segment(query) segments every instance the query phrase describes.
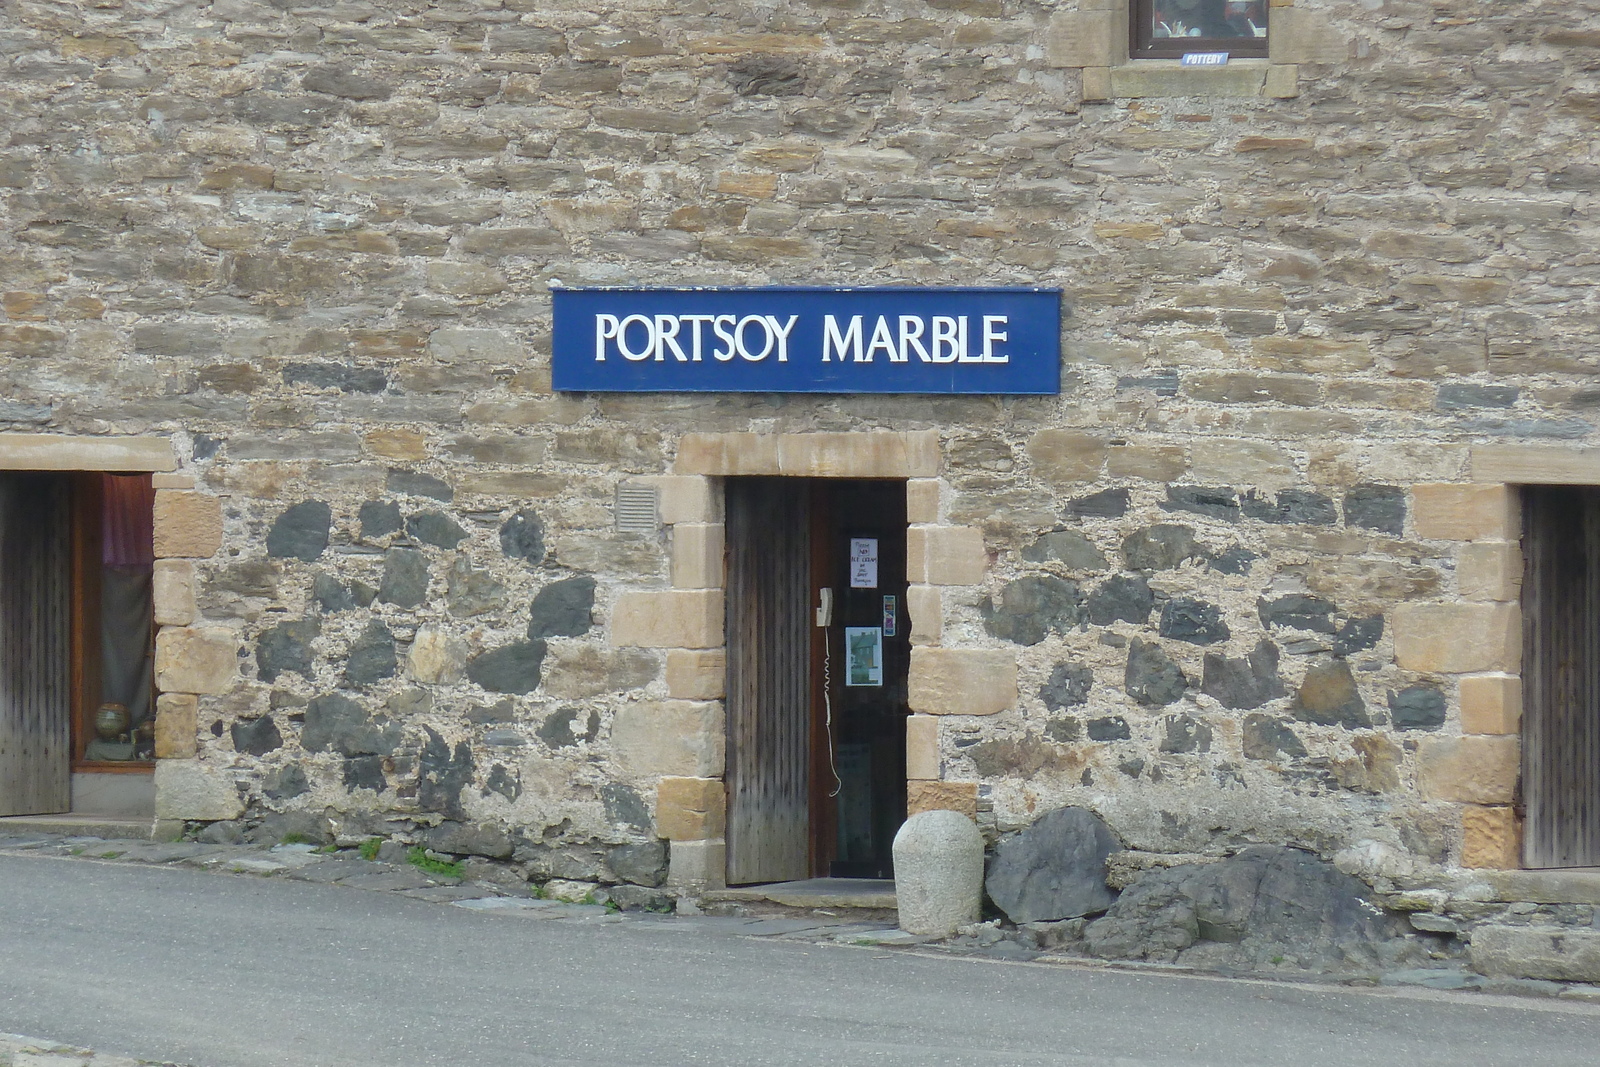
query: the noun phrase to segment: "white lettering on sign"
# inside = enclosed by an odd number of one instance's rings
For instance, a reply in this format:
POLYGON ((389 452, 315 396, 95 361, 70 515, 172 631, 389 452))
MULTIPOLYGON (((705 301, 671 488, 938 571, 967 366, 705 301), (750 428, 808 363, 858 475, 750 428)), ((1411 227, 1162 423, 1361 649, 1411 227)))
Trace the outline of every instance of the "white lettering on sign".
MULTIPOLYGON (((604 362, 612 352, 630 362, 660 362, 699 363, 708 356, 719 363, 735 360, 789 362, 798 315, 749 314, 742 317, 728 314, 632 314, 624 316, 595 314, 595 361, 604 362)), ((978 334, 982 344, 973 344, 972 316, 875 316, 869 334, 864 315, 851 315, 844 326, 836 315, 823 316, 820 361, 870 363, 881 353, 890 363, 949 364, 1010 363, 1009 353, 1000 348, 1008 342, 1008 315, 983 315, 978 334)))
POLYGON ((745 316, 696 314, 646 316, 639 313, 622 317, 599 313, 595 317, 595 360, 604 362, 610 349, 629 361, 665 361, 669 355, 677 362, 702 362, 706 339, 703 330, 708 323, 721 346, 712 348, 710 356, 725 363, 737 356, 752 362, 760 362, 776 352, 776 362, 788 362, 790 341, 799 315, 789 315, 786 322, 771 314, 745 316))

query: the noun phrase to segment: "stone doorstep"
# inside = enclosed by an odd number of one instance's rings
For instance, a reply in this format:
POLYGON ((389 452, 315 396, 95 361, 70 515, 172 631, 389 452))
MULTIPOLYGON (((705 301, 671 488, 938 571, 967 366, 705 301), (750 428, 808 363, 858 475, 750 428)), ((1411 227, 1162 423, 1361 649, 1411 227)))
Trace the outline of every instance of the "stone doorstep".
POLYGON ((1534 870, 1515 870, 1475 872, 1481 876, 1480 880, 1490 886, 1494 893, 1493 901, 1505 903, 1528 902, 1542 904, 1573 904, 1600 905, 1600 867, 1534 870))
POLYGON ((796 908, 856 908, 895 909, 897 905, 894 882, 890 880, 815 878, 804 880, 707 891, 700 898, 706 902, 768 902, 796 908))
POLYGON ((154 822, 152 818, 131 818, 119 816, 84 814, 55 814, 48 815, 12 816, 0 817, 0 832, 61 834, 69 836, 92 837, 110 840, 149 840, 153 838, 154 822))

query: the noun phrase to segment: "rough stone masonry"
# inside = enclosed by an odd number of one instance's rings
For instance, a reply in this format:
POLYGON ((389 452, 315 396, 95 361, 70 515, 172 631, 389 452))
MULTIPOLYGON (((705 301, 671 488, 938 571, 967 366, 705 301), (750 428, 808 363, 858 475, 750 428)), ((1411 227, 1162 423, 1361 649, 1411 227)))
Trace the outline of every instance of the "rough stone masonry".
POLYGON ((723 832, 720 477, 744 473, 907 477, 914 655, 908 747, 912 806, 989 810, 999 831, 1066 804, 1094 809, 1135 850, 1212 853, 1268 842, 1330 855, 1368 841, 1425 864, 1516 867, 1520 554, 1513 484, 1552 470, 1597 479, 1594 221, 1600 20, 1594 3, 1274 2, 1270 59, 1192 71, 1123 61, 1114 4, 966 0, 576 5, 557 0, 307 3, 9 0, 0 19, 1 418, 20 448, 169 449, 157 476, 159 816, 266 833, 383 834, 513 861, 536 877, 660 881, 663 837, 680 881, 716 880, 723 832), (587 284, 1027 284, 1066 290, 1060 398, 554 395, 549 387, 549 286, 587 284), (611 504, 619 482, 648 482, 661 492, 661 535, 616 533, 611 504))

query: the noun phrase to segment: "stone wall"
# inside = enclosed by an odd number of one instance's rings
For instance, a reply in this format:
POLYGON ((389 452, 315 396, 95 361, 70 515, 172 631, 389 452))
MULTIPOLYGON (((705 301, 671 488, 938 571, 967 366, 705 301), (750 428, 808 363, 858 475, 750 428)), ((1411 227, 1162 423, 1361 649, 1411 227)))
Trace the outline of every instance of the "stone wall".
POLYGON ((1429 861, 1509 865, 1516 856, 1516 534, 1494 457, 1521 443, 1575 450, 1593 438, 1593 147, 1600 29, 1591 4, 1278 4, 1272 58, 1216 74, 1120 62, 1103 0, 770 4, 377 3, 299 6, 14 0, 0 16, 2 421, 19 433, 170 436, 183 465, 162 504, 192 539, 162 552, 162 809, 169 819, 267 818, 265 833, 332 815, 337 832, 428 834, 442 850, 515 856, 537 873, 603 877, 661 834, 714 878, 719 821, 717 495, 731 433, 758 449, 815 435, 854 434, 804 472, 871 468, 874 431, 925 441, 910 493, 916 709, 910 732, 913 805, 988 809, 1003 828, 1065 802, 1094 807, 1134 848, 1193 851, 1275 840, 1325 852, 1375 838, 1429 861), (549 386, 549 285, 574 284, 916 283, 1061 285, 1066 294, 1061 398, 552 395, 549 386), (614 532, 610 502, 621 479, 684 478, 688 501, 659 538, 614 532))

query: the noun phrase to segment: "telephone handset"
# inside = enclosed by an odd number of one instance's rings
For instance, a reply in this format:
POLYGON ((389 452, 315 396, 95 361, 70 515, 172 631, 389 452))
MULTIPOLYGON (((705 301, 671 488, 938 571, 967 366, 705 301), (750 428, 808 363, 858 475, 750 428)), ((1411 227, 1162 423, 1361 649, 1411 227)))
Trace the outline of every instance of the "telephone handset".
POLYGON ((833 621, 834 591, 832 588, 819 588, 819 603, 815 610, 815 625, 819 627, 828 627, 832 625, 833 621))

